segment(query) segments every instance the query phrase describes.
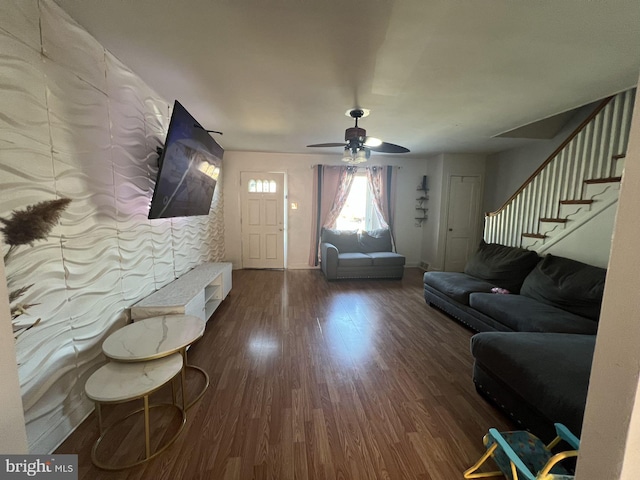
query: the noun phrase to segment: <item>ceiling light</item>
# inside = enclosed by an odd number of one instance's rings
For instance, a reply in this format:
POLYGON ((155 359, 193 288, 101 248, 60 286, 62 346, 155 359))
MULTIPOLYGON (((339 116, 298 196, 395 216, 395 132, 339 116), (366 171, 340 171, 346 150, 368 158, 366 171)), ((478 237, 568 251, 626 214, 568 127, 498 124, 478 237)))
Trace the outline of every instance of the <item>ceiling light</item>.
POLYGON ((354 157, 354 163, 362 163, 366 162, 368 158, 367 151, 365 148, 359 148, 354 157))
POLYGON ((350 163, 354 160, 354 158, 350 149, 348 147, 344 149, 344 153, 342 159, 343 162, 350 163))
POLYGON ((383 142, 379 139, 374 137, 366 137, 364 144, 365 146, 370 147, 376 147, 381 146, 383 142))

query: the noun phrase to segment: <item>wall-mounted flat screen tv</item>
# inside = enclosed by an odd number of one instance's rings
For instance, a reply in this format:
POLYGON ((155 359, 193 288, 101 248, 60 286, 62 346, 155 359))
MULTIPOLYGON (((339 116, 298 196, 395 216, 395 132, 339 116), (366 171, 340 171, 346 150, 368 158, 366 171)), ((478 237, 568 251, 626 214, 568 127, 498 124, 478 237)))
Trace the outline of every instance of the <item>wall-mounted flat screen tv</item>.
POLYGON ((159 159, 159 168, 148 217, 150 219, 187 216, 208 215, 220 170, 224 150, 189 113, 176 99, 164 147, 159 159))

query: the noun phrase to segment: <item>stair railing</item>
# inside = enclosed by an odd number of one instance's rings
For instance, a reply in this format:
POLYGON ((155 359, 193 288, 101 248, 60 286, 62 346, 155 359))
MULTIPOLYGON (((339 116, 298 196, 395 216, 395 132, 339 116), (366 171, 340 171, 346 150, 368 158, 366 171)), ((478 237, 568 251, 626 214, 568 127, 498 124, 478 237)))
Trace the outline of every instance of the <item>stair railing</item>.
POLYGON ((615 175, 616 163, 622 157, 627 145, 634 102, 635 88, 603 100, 595 109, 541 165, 505 203, 498 210, 485 214, 484 240, 489 243, 498 243, 510 246, 522 246, 522 233, 537 233, 540 219, 553 219, 558 217, 560 201, 577 201, 581 199, 584 180, 607 178, 615 175))

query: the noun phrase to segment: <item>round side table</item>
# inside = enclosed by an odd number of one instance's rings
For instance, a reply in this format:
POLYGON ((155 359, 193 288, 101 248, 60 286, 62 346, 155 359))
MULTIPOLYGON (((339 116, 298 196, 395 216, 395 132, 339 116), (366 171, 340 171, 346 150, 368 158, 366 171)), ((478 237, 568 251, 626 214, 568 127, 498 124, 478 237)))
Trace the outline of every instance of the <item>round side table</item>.
POLYGON ((171 445, 180 434, 186 422, 186 414, 184 409, 176 405, 175 399, 173 405, 180 413, 182 418, 180 427, 173 437, 155 451, 151 452, 149 417, 149 409, 164 405, 155 405, 149 406, 149 395, 161 388, 177 376, 179 372, 183 371, 183 359, 180 354, 175 353, 160 359, 133 363, 109 362, 97 370, 90 376, 85 385, 85 391, 88 397, 95 402, 100 434, 92 449, 91 456, 93 463, 100 468, 107 470, 120 470, 141 464, 155 457, 171 445), (97 457, 97 449, 109 430, 133 415, 144 411, 145 443, 145 459, 122 465, 113 465, 99 461, 97 457), (101 404, 116 404, 134 400, 143 398, 143 408, 135 411, 105 428, 103 426, 101 411, 101 404))
POLYGON ((198 317, 187 315, 167 315, 148 318, 131 323, 112 333, 103 343, 102 348, 103 352, 108 358, 121 362, 137 362, 160 358, 178 352, 182 355, 183 359, 182 382, 183 380, 182 399, 186 410, 195 404, 204 394, 209 385, 209 376, 204 370, 187 362, 187 347, 204 335, 205 322, 198 317), (187 405, 185 386, 186 369, 198 372, 205 379, 205 384, 201 391, 187 405))

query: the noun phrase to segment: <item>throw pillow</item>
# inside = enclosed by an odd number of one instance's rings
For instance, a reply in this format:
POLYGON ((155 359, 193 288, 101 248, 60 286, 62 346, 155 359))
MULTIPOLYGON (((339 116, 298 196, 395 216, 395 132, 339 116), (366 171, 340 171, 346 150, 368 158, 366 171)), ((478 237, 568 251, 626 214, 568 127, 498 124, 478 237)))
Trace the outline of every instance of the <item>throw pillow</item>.
POLYGON ((392 251, 392 245, 390 233, 388 229, 378 229, 370 232, 362 231, 359 235, 359 243, 363 253, 384 252, 388 252, 392 251))
POLYGON ((599 318, 606 274, 606 269, 597 267, 567 258, 555 256, 548 254, 543 259, 529 275, 525 280, 521 290, 521 294, 542 302, 590 319, 598 321, 599 318))
POLYGON ((518 293, 525 279, 539 261, 539 257, 536 252, 521 248, 505 246, 498 244, 488 244, 482 241, 478 250, 465 266, 464 273, 486 281, 514 293, 518 293))
POLYGON ((357 232, 356 230, 341 230, 327 229, 323 228, 321 236, 321 243, 329 243, 333 245, 338 249, 339 253, 354 253, 360 251, 357 232))

